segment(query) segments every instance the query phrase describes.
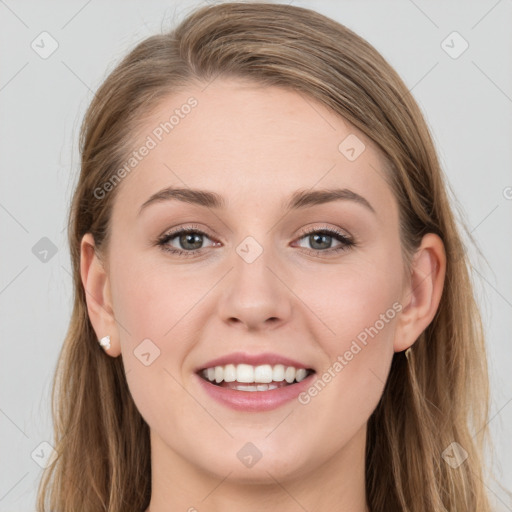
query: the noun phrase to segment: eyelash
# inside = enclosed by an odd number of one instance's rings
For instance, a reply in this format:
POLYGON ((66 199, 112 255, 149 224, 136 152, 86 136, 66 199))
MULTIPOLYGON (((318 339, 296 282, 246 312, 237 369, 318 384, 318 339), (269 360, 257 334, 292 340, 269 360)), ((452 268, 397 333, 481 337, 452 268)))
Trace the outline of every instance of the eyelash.
MULTIPOLYGON (((318 256, 318 253, 336 253, 347 250, 356 245, 353 239, 333 228, 324 227, 309 229, 302 233, 299 240, 309 235, 314 234, 328 235, 338 240, 342 245, 324 250, 302 248, 306 253, 318 256)), ((188 257, 192 257, 205 248, 190 250, 183 250, 170 247, 167 243, 178 236, 184 234, 196 234, 203 235, 209 238, 208 234, 194 226, 191 226, 186 228, 182 228, 163 235, 156 239, 156 243, 162 250, 179 256, 188 257)))

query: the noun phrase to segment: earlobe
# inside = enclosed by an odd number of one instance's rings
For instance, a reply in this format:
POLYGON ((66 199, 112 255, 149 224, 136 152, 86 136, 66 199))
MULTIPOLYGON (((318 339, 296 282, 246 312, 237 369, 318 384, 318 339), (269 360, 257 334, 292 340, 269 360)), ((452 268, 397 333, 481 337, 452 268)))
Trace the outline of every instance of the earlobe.
POLYGON ((424 236, 420 245, 413 258, 409 281, 405 286, 402 303, 404 307, 400 316, 394 346, 394 352, 401 352, 412 346, 417 339, 433 320, 439 305, 443 290, 446 268, 446 258, 444 245, 439 236, 429 233, 424 236))
POLYGON ((95 251, 95 246, 94 239, 91 233, 86 233, 83 237, 81 243, 80 269, 82 284, 84 288, 87 305, 88 314, 98 340, 98 344, 99 349, 103 348, 110 356, 117 357, 120 353, 120 349, 118 331, 113 312, 110 288, 110 281, 102 263, 95 251), (100 341, 106 336, 110 336, 110 349, 105 342, 100 347, 100 341))

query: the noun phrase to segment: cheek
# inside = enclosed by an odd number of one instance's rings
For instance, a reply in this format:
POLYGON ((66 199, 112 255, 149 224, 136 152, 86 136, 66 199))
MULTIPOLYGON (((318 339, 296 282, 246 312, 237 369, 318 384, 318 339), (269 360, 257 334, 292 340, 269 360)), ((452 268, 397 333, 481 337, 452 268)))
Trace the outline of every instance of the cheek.
POLYGON ((383 258, 378 265, 373 262, 358 259, 336 268, 317 273, 314 279, 304 280, 301 285, 300 297, 306 297, 307 306, 317 314, 322 331, 318 331, 317 339, 323 341, 327 353, 334 355, 349 348, 351 341, 357 339, 363 342, 370 328, 374 338, 379 337, 383 343, 391 339, 393 321, 401 307, 398 301, 401 295, 402 284, 401 277, 401 268, 390 259, 386 262, 383 258))
POLYGON ((197 272, 193 273, 182 267, 171 268, 164 260, 156 264, 150 261, 146 261, 141 257, 124 258, 121 263, 112 268, 113 300, 117 319, 124 325, 131 334, 130 338, 133 343, 144 338, 154 339, 158 343, 166 343, 180 330, 182 321, 197 304, 204 293, 205 287, 213 287, 215 280, 215 276, 201 274, 202 278, 197 280, 197 272))
POLYGON ((312 446, 318 439, 326 439, 330 441, 318 445, 307 464, 311 466, 321 463, 335 451, 346 445, 366 424, 381 398, 393 356, 393 341, 400 308, 398 291, 400 287, 393 275, 401 275, 377 270, 367 267, 353 268, 347 269, 315 281, 315 285, 309 287, 308 306, 321 317, 322 323, 315 318, 309 325, 321 350, 325 356, 315 380, 298 398, 300 406, 296 416, 300 429, 310 435, 312 446))
MULTIPOLYGON (((118 329, 121 343, 123 362, 129 389, 137 408, 147 423, 152 426, 159 425, 163 431, 176 429, 173 423, 182 413, 187 415, 186 408, 190 401, 182 388, 182 364, 194 343, 189 343, 190 335, 196 332, 193 311, 204 291, 187 272, 172 270, 164 263, 154 264, 150 259, 135 255, 117 260, 118 264, 112 267, 113 300, 116 318, 123 327, 118 329)), ((194 409, 195 416, 201 413, 194 409)))
POLYGON ((317 340, 325 356, 318 378, 322 381, 304 397, 303 403, 315 399, 320 408, 335 403, 341 406, 333 415, 346 423, 347 419, 340 418, 348 411, 355 413, 352 417, 354 421, 365 420, 375 407, 381 395, 394 352, 393 345, 396 325, 402 306, 400 302, 401 280, 400 258, 381 258, 379 265, 359 260, 357 264, 341 267, 334 272, 316 276, 313 285, 303 287, 301 296, 308 296, 308 307, 317 314, 321 321, 313 322, 317 340))

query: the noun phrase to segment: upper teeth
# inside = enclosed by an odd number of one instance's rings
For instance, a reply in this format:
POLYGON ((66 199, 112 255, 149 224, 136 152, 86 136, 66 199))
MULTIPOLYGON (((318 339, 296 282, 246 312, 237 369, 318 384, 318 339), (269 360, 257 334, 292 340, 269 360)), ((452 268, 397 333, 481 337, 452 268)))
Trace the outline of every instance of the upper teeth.
POLYGON ((291 366, 286 367, 282 364, 278 364, 273 366, 267 364, 256 366, 245 364, 226 364, 228 365, 211 367, 203 370, 202 373, 204 377, 213 382, 219 383, 223 381, 227 382, 256 383, 269 383, 273 381, 279 382, 286 380, 287 383, 291 383, 295 380, 298 382, 302 381, 307 375, 307 370, 303 368, 297 369, 291 366))

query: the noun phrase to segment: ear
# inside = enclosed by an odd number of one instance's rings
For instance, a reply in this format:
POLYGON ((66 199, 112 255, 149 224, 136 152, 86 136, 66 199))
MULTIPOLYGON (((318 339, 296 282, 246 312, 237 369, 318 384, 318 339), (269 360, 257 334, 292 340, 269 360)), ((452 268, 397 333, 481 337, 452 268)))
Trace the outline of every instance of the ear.
POLYGON ((403 309, 399 317, 394 345, 394 352, 400 352, 406 350, 413 344, 432 321, 438 308, 443 289, 446 269, 446 256, 443 242, 439 236, 429 232, 423 238, 421 243, 412 260, 410 278, 405 284, 402 297, 403 309))
MULTIPOLYGON (((96 254, 94 238, 91 233, 86 233, 83 237, 81 243, 81 247, 80 270, 82 283, 84 287, 89 318, 96 334, 98 340, 109 334, 111 341, 111 348, 105 351, 114 358, 121 354, 119 339, 119 335, 117 326, 113 312, 109 278, 104 268, 103 264, 96 254)), ((98 348, 103 351, 103 348, 98 344, 98 348)))

